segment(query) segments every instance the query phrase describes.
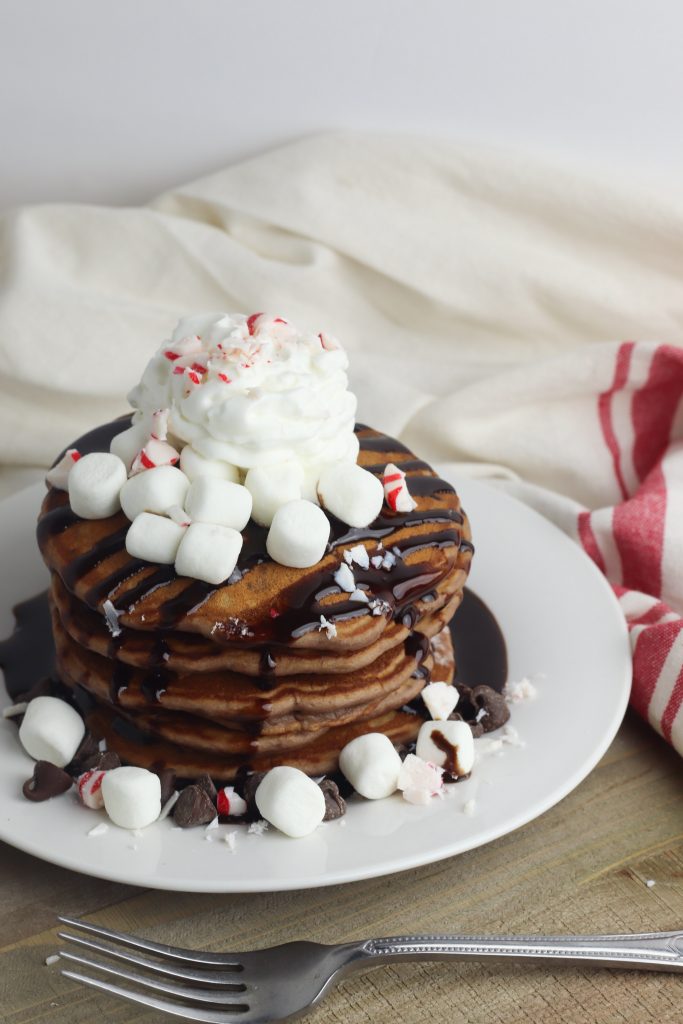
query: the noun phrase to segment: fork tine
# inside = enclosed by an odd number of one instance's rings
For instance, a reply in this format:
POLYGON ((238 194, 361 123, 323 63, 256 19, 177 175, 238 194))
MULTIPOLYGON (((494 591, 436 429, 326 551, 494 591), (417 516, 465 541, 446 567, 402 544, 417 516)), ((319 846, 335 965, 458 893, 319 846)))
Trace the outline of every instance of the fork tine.
POLYGON ((85 938, 60 931, 59 937, 86 949, 100 953, 117 960, 137 966, 169 978, 173 978, 187 982, 220 987, 228 991, 240 992, 246 989, 245 983, 234 980, 241 975, 234 971, 222 971, 215 969, 195 969, 145 957, 123 948, 113 947, 89 938, 85 938))
POLYGON ((92 988, 105 992, 123 999, 149 1008, 153 1008, 184 1019, 202 1024, 245 1024, 249 1019, 244 1012, 228 1012, 217 1009, 213 1011, 205 1010, 188 1004, 184 1005, 143 993, 126 989, 108 982, 86 976, 74 971, 62 970, 62 975, 92 988))
POLYGON ((139 937, 114 931, 90 922, 59 915, 58 920, 71 927, 91 933, 128 947, 156 954, 159 957, 188 964, 239 970, 243 969, 237 954, 220 954, 201 951, 196 951, 152 942, 139 937))
POLYGON ((95 970, 101 971, 114 977, 169 996, 201 1004, 207 1004, 238 1012, 248 1009, 248 1005, 242 1002, 232 993, 221 990, 209 990, 180 985, 176 985, 123 968, 110 965, 65 951, 60 951, 60 956, 67 960, 95 970))

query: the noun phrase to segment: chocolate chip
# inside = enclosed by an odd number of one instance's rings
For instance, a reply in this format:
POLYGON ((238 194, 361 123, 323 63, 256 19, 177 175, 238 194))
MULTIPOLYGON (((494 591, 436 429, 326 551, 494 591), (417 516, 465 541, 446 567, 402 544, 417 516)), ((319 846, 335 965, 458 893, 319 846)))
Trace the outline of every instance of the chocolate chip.
POLYGON ((471 692, 472 703, 478 711, 474 718, 483 728, 484 732, 490 732, 499 728, 507 722, 510 716, 510 711, 504 696, 485 684, 473 688, 471 692))
POLYGON ((182 828, 187 828, 207 824, 216 817, 216 810, 205 789, 193 784, 182 790, 173 810, 173 817, 176 824, 182 828))
POLYGON ((173 794, 177 787, 176 785, 177 781, 175 772, 171 769, 163 768, 154 771, 160 779, 161 793, 161 806, 163 807, 173 794))
POLYGON ((36 802, 41 802, 63 793, 70 789, 72 785, 72 778, 67 772, 51 763, 46 761, 36 761, 32 778, 25 782, 22 789, 24 796, 29 800, 36 802))
MULTIPOLYGON (((483 735, 484 729, 480 722, 476 722, 475 718, 471 718, 468 722, 474 738, 478 738, 483 735)), ((454 711, 449 716, 448 720, 455 721, 460 721, 464 722, 465 720, 459 711, 454 711)))
POLYGON ((337 784, 330 778, 325 778, 318 784, 323 793, 325 801, 325 814, 323 820, 328 821, 337 819, 343 816, 346 812, 346 805, 345 801, 340 794, 337 784))
POLYGON ((110 750, 101 752, 98 751, 85 761, 79 767, 79 774, 85 771, 94 770, 110 770, 121 766, 121 760, 116 752, 110 750))
POLYGON ((72 776, 76 776, 87 770, 86 763, 97 756, 99 753, 98 743, 92 734, 87 730, 71 762, 66 766, 65 770, 72 776))
POLYGON ((345 800, 349 798, 355 791, 352 785, 340 771, 332 773, 328 777, 336 785, 341 797, 345 800))
POLYGON ((241 794, 247 805, 247 810, 244 818, 248 821, 260 820, 262 816, 257 807, 255 801, 255 793, 266 774, 265 772, 253 772, 241 780, 241 786, 242 790, 241 794))
POLYGON ((195 784, 205 791, 215 806, 217 795, 217 790, 211 778, 207 773, 204 773, 195 780, 195 784))

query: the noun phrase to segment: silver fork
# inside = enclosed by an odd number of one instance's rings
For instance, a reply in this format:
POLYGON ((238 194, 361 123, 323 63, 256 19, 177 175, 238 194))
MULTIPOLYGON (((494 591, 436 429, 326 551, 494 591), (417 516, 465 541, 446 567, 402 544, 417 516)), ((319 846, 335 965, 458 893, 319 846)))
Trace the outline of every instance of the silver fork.
POLYGON ((256 951, 237 953, 200 952, 165 945, 110 930, 85 921, 60 917, 63 924, 109 941, 105 942, 61 931, 58 935, 84 950, 94 951, 120 963, 114 964, 63 950, 60 957, 134 986, 129 988, 72 970, 61 970, 64 976, 132 1002, 205 1024, 266 1024, 299 1016, 320 1001, 339 979, 352 970, 402 960, 439 960, 444 959, 507 960, 517 963, 581 963, 614 968, 683 972, 683 931, 621 935, 511 936, 409 935, 330 945, 298 941, 256 951))

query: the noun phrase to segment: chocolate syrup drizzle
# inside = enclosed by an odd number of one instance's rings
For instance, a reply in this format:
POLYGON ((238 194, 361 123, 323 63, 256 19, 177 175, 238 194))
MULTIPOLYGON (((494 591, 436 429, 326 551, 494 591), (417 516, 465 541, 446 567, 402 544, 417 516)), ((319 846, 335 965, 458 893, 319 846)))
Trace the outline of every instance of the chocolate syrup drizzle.
MULTIPOLYGON (((431 592, 444 574, 426 562, 407 565, 403 560, 407 554, 429 548, 453 547, 472 552, 472 545, 460 537, 463 514, 445 505, 403 514, 386 509, 367 528, 350 528, 332 515, 328 552, 372 538, 379 541, 402 528, 429 524, 440 527, 432 532, 420 534, 391 546, 397 562, 390 570, 354 567, 354 576, 359 589, 371 588, 374 597, 384 602, 384 610, 411 630, 420 618, 415 602, 431 592)), ((262 662, 261 686, 268 689, 274 681, 276 661, 270 649, 287 644, 307 632, 318 629, 326 609, 332 622, 369 614, 368 602, 348 599, 327 607, 323 598, 341 589, 329 586, 330 572, 328 568, 310 574, 278 596, 278 604, 262 631, 239 637, 240 643, 249 646, 268 645, 268 658, 274 663, 262 662)), ((128 580, 134 581, 131 589, 124 590, 123 599, 129 610, 159 589, 179 579, 173 566, 160 566, 134 558, 129 558, 84 595, 85 603, 96 610, 128 580)), ((64 584, 71 591, 81 579, 110 556, 122 550, 128 526, 121 513, 115 530, 96 544, 93 549, 73 559, 63 573, 64 584)), ((186 587, 164 600, 159 609, 161 631, 173 629, 221 587, 198 581, 189 581, 186 587)), ((267 529, 250 521, 243 533, 243 545, 236 571, 237 579, 268 558, 266 547, 267 529)), ((411 495, 436 499, 441 494, 453 494, 453 488, 445 481, 430 474, 427 464, 415 458, 401 467, 424 473, 409 478, 411 495)), ((65 494, 63 502, 42 515, 36 533, 42 550, 49 538, 62 533, 80 520, 70 509, 65 494)), ((113 437, 130 425, 130 417, 124 417, 94 429, 74 443, 81 453, 108 450, 113 437)), ((410 454, 404 445, 383 435, 365 437, 368 427, 357 425, 361 450, 385 455, 410 454)), ((213 636, 217 643, 234 641, 234 635, 224 634, 222 622, 213 636)), ((111 683, 114 697, 126 683, 118 678, 111 683)), ((380 473, 387 460, 367 468, 380 473)))

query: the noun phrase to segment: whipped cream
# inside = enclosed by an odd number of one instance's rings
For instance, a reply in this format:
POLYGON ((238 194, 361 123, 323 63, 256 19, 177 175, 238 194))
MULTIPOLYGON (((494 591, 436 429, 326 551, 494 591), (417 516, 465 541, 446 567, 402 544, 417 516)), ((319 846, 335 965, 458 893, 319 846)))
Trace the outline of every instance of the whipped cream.
POLYGON ((223 461, 244 469, 296 459, 309 469, 340 460, 357 460, 358 444, 354 431, 356 398, 348 389, 346 353, 336 340, 325 334, 303 334, 282 318, 261 313, 247 317, 241 314, 209 313, 181 318, 172 336, 148 363, 141 380, 127 398, 135 410, 134 422, 152 431, 154 413, 161 409, 169 409, 168 433, 187 444, 205 458, 223 461))

